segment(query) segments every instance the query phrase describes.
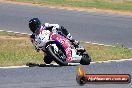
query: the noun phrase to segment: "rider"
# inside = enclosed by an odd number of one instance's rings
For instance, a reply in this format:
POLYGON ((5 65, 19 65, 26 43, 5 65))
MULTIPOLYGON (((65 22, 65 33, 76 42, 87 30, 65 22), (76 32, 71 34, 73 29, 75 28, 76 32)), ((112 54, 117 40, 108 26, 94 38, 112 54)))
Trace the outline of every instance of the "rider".
MULTIPOLYGON (((35 39, 35 35, 38 35, 40 32, 41 29, 42 31, 45 30, 49 30, 49 31, 57 33, 65 37, 71 41, 71 43, 75 46, 73 47, 78 47, 79 43, 79 42, 73 39, 72 40, 72 36, 70 34, 64 27, 57 24, 48 24, 50 23, 41 24, 41 22, 38 18, 34 18, 29 21, 29 26, 30 30, 34 33, 29 37, 31 38, 31 42, 34 43, 35 39)), ((35 49, 38 51, 39 51, 39 47, 38 49, 35 45, 35 49)))

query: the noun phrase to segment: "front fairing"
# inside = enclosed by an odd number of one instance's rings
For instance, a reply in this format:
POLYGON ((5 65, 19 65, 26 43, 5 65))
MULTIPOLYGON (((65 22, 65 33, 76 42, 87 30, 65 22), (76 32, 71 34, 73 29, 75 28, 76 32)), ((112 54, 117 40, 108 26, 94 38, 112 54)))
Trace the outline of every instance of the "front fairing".
POLYGON ((81 60, 82 56, 83 55, 77 55, 77 52, 75 48, 72 49, 71 46, 70 41, 66 38, 58 34, 54 34, 51 36, 52 40, 55 40, 53 41, 58 42, 61 46, 62 44, 62 46, 65 50, 68 62, 79 62, 81 60))
POLYGON ((71 47, 70 43, 68 39, 58 34, 54 33, 51 35, 51 40, 53 40, 61 44, 64 48, 65 49, 69 48, 70 47, 71 47))
POLYGON ((71 46, 69 40, 66 38, 58 34, 54 34, 54 32, 51 36, 51 39, 54 40, 54 41, 59 43, 64 49, 67 57, 67 61, 69 62, 73 59, 72 56, 71 46))

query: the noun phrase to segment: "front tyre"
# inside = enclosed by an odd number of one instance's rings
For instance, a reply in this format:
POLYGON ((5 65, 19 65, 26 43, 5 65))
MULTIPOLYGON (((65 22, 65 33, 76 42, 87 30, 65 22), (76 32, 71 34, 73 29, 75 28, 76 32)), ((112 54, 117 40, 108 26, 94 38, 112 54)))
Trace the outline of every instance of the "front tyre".
POLYGON ((47 48, 48 54, 52 57, 52 61, 53 60, 58 64, 61 66, 67 66, 68 64, 67 59, 66 61, 66 56, 63 51, 65 51, 61 49, 63 48, 57 48, 60 50, 56 51, 54 50, 53 46, 49 45, 47 48))

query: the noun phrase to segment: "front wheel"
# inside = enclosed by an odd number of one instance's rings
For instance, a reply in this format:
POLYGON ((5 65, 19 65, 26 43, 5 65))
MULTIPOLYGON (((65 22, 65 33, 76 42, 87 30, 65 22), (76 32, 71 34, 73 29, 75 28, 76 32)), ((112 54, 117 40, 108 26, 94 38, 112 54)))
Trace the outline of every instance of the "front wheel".
POLYGON ((53 60, 58 64, 62 66, 67 66, 68 64, 67 60, 65 59, 67 58, 64 52, 62 51, 64 51, 61 47, 60 49, 59 47, 57 52, 52 45, 49 45, 47 48, 48 54, 52 57, 52 61, 53 60))

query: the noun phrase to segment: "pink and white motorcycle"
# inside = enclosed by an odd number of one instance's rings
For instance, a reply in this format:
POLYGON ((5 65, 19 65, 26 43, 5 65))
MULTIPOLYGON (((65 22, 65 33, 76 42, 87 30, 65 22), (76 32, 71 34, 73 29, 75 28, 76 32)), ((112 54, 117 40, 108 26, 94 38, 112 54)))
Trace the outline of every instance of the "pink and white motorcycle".
POLYGON ((46 55, 44 57, 44 61, 46 64, 50 64, 53 60, 54 61, 58 64, 62 66, 67 66, 69 62, 70 63, 79 63, 83 65, 89 65, 91 61, 91 59, 89 55, 88 54, 85 49, 84 49, 83 53, 82 51, 80 51, 74 47, 73 46, 69 40, 63 36, 62 36, 59 34, 51 32, 48 30, 43 30, 40 34, 35 37, 35 46, 39 48, 40 49, 45 52, 46 55))

